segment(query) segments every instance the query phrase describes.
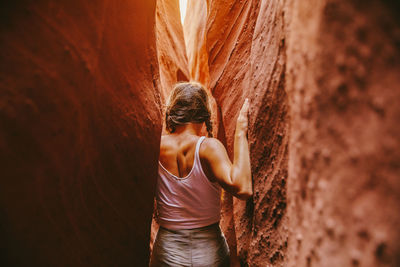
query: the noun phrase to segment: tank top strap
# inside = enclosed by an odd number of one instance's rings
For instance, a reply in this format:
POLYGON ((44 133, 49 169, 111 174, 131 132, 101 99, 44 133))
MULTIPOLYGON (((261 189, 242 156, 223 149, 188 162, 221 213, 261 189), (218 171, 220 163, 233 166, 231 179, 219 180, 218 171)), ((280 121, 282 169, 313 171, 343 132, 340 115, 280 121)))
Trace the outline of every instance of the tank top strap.
POLYGON ((196 160, 199 164, 200 163, 200 159, 199 152, 201 143, 205 140, 206 137, 205 136, 201 136, 197 142, 195 152, 195 162, 196 160))

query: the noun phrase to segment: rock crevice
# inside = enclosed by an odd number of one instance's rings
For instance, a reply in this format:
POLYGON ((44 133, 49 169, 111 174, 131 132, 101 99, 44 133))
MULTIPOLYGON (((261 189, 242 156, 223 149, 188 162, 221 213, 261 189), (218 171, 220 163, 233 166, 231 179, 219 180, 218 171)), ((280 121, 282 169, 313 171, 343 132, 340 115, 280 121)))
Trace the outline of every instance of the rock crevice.
POLYGON ((254 199, 244 202, 224 194, 221 225, 230 244, 233 266, 311 266, 376 266, 394 266, 398 249, 394 242, 399 233, 393 230, 400 218, 386 209, 380 209, 379 215, 372 220, 367 219, 367 206, 376 207, 373 202, 377 200, 391 207, 398 207, 399 184, 394 182, 395 169, 389 162, 400 159, 393 149, 399 145, 392 134, 400 132, 393 114, 398 114, 398 109, 391 104, 393 99, 400 99, 394 88, 400 84, 395 74, 399 67, 399 54, 397 48, 399 25, 388 4, 368 0, 368 7, 356 1, 312 1, 302 2, 290 1, 211 1, 207 2, 207 20, 200 19, 195 7, 198 1, 189 1, 193 6, 189 8, 184 27, 191 36, 186 41, 187 53, 209 61, 197 61, 192 69, 191 80, 208 73, 209 79, 201 80, 209 89, 216 102, 218 137, 226 146, 231 156, 233 151, 233 140, 236 118, 246 96, 251 101, 249 136, 254 187, 254 199), (369 238, 360 239, 358 233, 369 238))
POLYGON ((221 224, 230 246, 233 266, 399 266, 400 185, 399 181, 400 91, 400 27, 396 5, 389 1, 325 0, 254 0, 244 1, 222 0, 190 1, 184 25, 180 23, 178 0, 128 1, 123 2, 99 1, 95 4, 74 0, 6 1, 0 3, 0 158, 2 172, 0 190, 0 234, 3 239, 0 255, 0 266, 144 266, 148 265, 150 232, 162 120, 162 110, 173 83, 184 80, 198 80, 206 86, 211 96, 215 135, 223 142, 232 157, 236 117, 245 98, 250 98, 249 138, 254 188, 254 197, 247 201, 239 201, 224 193, 221 224))

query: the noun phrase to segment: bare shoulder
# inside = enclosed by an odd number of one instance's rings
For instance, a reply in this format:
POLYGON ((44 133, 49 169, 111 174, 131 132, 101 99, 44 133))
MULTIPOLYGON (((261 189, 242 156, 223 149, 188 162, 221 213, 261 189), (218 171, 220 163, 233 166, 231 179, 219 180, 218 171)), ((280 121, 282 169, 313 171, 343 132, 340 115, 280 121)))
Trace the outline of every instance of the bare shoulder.
POLYGON ((215 138, 208 138, 208 137, 203 141, 202 148, 204 150, 222 149, 225 149, 224 144, 223 146, 222 142, 215 138))
POLYGON ((165 145, 167 146, 173 144, 173 138, 172 140, 171 135, 162 135, 161 138, 160 144, 161 146, 165 146, 165 145))
POLYGON ((173 141, 169 135, 163 135, 161 136, 160 147, 160 154, 162 154, 174 148, 176 145, 173 141))
POLYGON ((201 158, 208 159, 213 158, 216 156, 227 153, 225 147, 222 143, 222 142, 215 138, 205 138, 202 145, 201 145, 199 153, 201 158))
POLYGON ((167 138, 167 136, 166 135, 162 135, 160 141, 160 145, 162 145, 165 141, 167 138))

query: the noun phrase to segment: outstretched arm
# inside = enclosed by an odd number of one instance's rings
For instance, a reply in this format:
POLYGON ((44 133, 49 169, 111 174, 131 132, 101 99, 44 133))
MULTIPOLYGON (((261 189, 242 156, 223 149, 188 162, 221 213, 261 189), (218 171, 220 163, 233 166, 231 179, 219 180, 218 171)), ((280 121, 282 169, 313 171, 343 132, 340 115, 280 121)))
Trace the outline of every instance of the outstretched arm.
POLYGON ((247 138, 248 118, 248 112, 249 106, 248 99, 246 99, 242 107, 237 120, 234 142, 234 155, 233 164, 232 164, 222 143, 218 140, 214 138, 207 138, 203 145, 203 157, 205 162, 213 177, 224 189, 240 199, 246 199, 252 196, 253 193, 252 188, 251 169, 249 151, 247 138))

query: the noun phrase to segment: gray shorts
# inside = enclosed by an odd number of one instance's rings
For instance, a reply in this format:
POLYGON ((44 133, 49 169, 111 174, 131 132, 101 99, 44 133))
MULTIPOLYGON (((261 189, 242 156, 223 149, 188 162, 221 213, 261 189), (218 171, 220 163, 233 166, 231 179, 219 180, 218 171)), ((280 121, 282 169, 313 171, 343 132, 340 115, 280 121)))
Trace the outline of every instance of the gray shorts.
POLYGON ((212 225, 195 229, 179 230, 171 230, 161 227, 158 232, 154 243, 153 250, 150 261, 150 267, 178 266, 209 267, 226 267, 230 266, 229 257, 229 249, 225 238, 220 228, 218 223, 212 225))

